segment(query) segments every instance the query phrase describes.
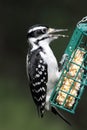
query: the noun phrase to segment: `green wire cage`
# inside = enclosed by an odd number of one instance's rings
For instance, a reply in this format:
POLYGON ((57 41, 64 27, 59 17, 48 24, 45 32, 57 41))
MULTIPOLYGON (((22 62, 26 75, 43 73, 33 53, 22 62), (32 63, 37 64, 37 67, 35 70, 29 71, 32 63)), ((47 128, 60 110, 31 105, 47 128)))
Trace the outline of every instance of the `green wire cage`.
POLYGON ((86 16, 79 22, 78 23, 75 29, 68 45, 65 51, 65 54, 68 54, 68 58, 66 63, 65 63, 63 68, 62 73, 56 85, 55 87, 54 85, 54 89, 51 95, 50 102, 52 106, 56 106, 56 107, 67 111, 74 114, 79 101, 84 90, 85 86, 87 86, 87 16, 86 16))

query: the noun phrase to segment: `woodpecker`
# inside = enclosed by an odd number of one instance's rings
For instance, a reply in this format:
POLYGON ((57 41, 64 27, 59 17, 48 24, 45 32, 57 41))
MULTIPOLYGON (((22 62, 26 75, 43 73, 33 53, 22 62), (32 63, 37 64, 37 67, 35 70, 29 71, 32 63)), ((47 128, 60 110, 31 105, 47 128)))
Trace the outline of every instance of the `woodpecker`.
POLYGON ((58 64, 57 61, 52 50, 51 50, 50 46, 49 46, 52 41, 60 37, 66 37, 66 35, 58 34, 58 33, 63 31, 67 31, 67 29, 56 29, 52 28, 42 25, 35 25, 31 27, 30 27, 27 34, 27 38, 29 45, 28 52, 26 60, 26 67, 28 79, 30 84, 30 88, 32 95, 34 101, 37 107, 38 112, 41 118, 42 117, 43 117, 45 110, 49 111, 50 110, 54 113, 58 115, 65 121, 69 124, 69 123, 61 113, 60 114, 56 107, 52 107, 50 104, 49 100, 54 87, 58 80, 61 74, 63 66, 66 60, 66 57, 68 57, 64 54, 60 62, 58 64))

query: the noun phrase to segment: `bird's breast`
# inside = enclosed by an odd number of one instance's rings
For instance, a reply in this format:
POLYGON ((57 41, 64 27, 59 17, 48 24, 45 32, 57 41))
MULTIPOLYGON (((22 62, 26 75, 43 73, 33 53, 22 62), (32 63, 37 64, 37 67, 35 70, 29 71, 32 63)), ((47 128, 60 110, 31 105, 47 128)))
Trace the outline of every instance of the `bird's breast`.
POLYGON ((54 86, 57 81, 60 74, 60 72, 58 70, 58 66, 56 58, 53 53, 51 49, 50 48, 46 48, 45 51, 45 53, 41 52, 41 55, 44 60, 44 61, 47 65, 48 71, 48 79, 47 86, 52 87, 54 86))

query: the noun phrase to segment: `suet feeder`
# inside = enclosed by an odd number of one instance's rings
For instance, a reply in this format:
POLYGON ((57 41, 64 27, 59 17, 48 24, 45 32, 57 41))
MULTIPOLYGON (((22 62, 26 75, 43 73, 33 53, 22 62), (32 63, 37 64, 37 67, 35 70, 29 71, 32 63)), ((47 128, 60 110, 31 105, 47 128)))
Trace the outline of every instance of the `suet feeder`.
POLYGON ((79 22, 78 23, 75 29, 67 47, 66 46, 65 54, 69 55, 68 56, 66 60, 67 60, 64 65, 63 68, 61 75, 56 85, 55 87, 54 85, 54 89, 51 95, 50 101, 52 106, 54 106, 58 108, 62 109, 74 114, 77 106, 84 90, 84 89, 87 85, 87 17, 86 17, 79 22))

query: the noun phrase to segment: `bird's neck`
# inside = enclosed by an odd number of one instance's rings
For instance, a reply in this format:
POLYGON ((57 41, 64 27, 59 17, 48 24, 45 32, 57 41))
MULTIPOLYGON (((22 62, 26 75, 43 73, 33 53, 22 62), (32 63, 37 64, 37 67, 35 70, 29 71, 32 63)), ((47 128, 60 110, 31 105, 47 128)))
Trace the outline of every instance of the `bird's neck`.
POLYGON ((33 51, 38 49, 41 48, 45 51, 43 52, 47 52, 52 49, 50 48, 49 44, 49 41, 47 40, 43 40, 36 43, 32 43, 32 47, 31 51, 33 52, 33 51))

